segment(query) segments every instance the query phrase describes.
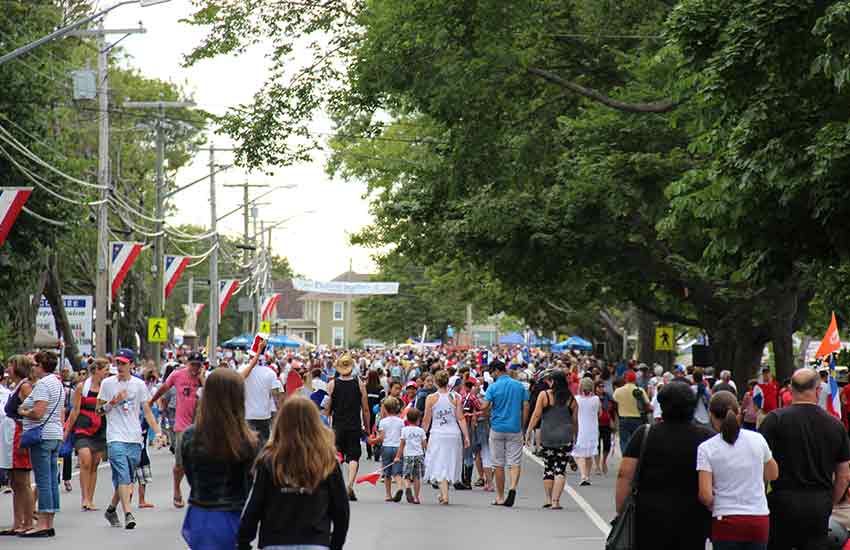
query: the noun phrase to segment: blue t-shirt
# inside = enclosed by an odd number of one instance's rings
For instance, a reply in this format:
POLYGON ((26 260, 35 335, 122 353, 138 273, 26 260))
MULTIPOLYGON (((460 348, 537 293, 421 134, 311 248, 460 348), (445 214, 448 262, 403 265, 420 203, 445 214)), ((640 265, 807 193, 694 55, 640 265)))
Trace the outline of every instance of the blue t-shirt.
POLYGON ((522 429, 522 417, 523 403, 529 401, 529 393, 522 384, 506 375, 501 375, 494 383, 490 384, 485 394, 485 400, 491 404, 491 429, 496 432, 507 433, 519 433, 522 429))

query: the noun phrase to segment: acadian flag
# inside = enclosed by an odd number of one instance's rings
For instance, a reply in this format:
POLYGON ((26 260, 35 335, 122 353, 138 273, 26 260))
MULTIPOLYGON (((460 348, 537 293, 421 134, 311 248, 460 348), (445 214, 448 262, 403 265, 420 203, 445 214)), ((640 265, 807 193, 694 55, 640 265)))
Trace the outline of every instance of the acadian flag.
POLYGON ((827 400, 827 411, 835 417, 841 420, 841 405, 839 393, 839 388, 836 380, 834 376, 835 372, 835 360, 834 355, 830 357, 829 370, 829 377, 828 381, 829 385, 829 397, 827 400))
POLYGON ((836 318, 833 311, 830 324, 824 337, 815 355, 816 359, 820 359, 820 358, 840 350, 841 346, 838 328, 836 318))
POLYGON ((4 243, 11 229, 27 200, 31 194, 33 188, 0 188, 0 247, 4 243))
POLYGON ((239 281, 235 279, 223 280, 219 282, 219 322, 223 317, 224 313, 231 299, 239 287, 239 281))
POLYGON ((110 280, 112 300, 115 300, 119 289, 128 272, 138 257, 143 247, 143 243, 129 242, 110 242, 111 257, 110 270, 110 280))
POLYGON ((164 294, 166 300, 173 291, 189 262, 190 258, 185 256, 167 255, 165 257, 164 284, 164 294))
POLYGON ((263 302, 261 309, 261 320, 268 320, 274 310, 279 302, 280 298, 280 294, 278 292, 267 297, 263 302))

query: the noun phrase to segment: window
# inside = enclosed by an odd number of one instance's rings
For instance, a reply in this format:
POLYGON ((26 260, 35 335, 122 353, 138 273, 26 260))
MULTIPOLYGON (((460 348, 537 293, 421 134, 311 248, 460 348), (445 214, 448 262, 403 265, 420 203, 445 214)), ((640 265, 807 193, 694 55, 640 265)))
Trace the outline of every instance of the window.
POLYGON ((344 302, 333 302, 333 321, 340 321, 344 320, 344 302))
POLYGON ((345 345, 344 338, 344 327, 333 327, 333 347, 342 347, 345 345))

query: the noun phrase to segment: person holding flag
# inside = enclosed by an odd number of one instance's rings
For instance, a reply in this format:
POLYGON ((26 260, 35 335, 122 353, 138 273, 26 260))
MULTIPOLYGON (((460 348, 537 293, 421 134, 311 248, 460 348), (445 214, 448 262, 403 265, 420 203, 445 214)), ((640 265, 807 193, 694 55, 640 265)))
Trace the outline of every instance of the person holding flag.
POLYGON ((833 311, 829 326, 825 335, 816 353, 816 359, 822 359, 829 355, 829 366, 828 371, 825 371, 826 377, 822 385, 821 400, 825 400, 825 410, 834 417, 840 420, 842 411, 841 400, 837 383, 834 376, 835 370, 835 353, 841 349, 840 337, 835 314, 833 311), (824 393, 828 394, 824 397, 824 393))

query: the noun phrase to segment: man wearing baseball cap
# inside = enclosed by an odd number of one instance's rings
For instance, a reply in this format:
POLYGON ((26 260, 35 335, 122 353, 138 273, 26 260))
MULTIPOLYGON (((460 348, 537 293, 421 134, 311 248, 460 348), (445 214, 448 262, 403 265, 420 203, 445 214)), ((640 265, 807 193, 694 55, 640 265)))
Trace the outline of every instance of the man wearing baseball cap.
POLYGON ((199 352, 191 352, 187 360, 188 366, 174 370, 147 403, 150 407, 157 401, 173 386, 176 390, 176 409, 174 429, 175 435, 174 448, 175 464, 173 468, 173 505, 178 508, 183 508, 185 504, 182 497, 181 484, 184 474, 182 455, 182 439, 183 433, 193 422, 200 389, 203 385, 205 374, 203 355, 199 352))
POLYGON ((133 350, 121 349, 115 357, 118 374, 103 380, 98 396, 97 409, 98 413, 107 417, 107 428, 106 435, 108 456, 115 490, 110 504, 105 513, 106 518, 112 527, 122 527, 116 509, 120 501, 125 517, 124 526, 127 530, 136 528, 136 521, 132 513, 130 499, 134 474, 140 462, 143 441, 140 414, 142 410, 148 423, 160 441, 163 435, 147 401, 148 391, 144 381, 131 375, 132 369, 136 359, 133 350))
POLYGON ((649 399, 644 390, 636 386, 636 375, 633 369, 627 369, 624 374, 625 384, 614 392, 613 399, 617 404, 620 421, 619 426, 619 435, 621 450, 625 452, 626 447, 634 432, 644 423, 642 419, 642 405, 638 403, 638 395, 642 398, 644 406, 651 412, 651 405, 649 399))

